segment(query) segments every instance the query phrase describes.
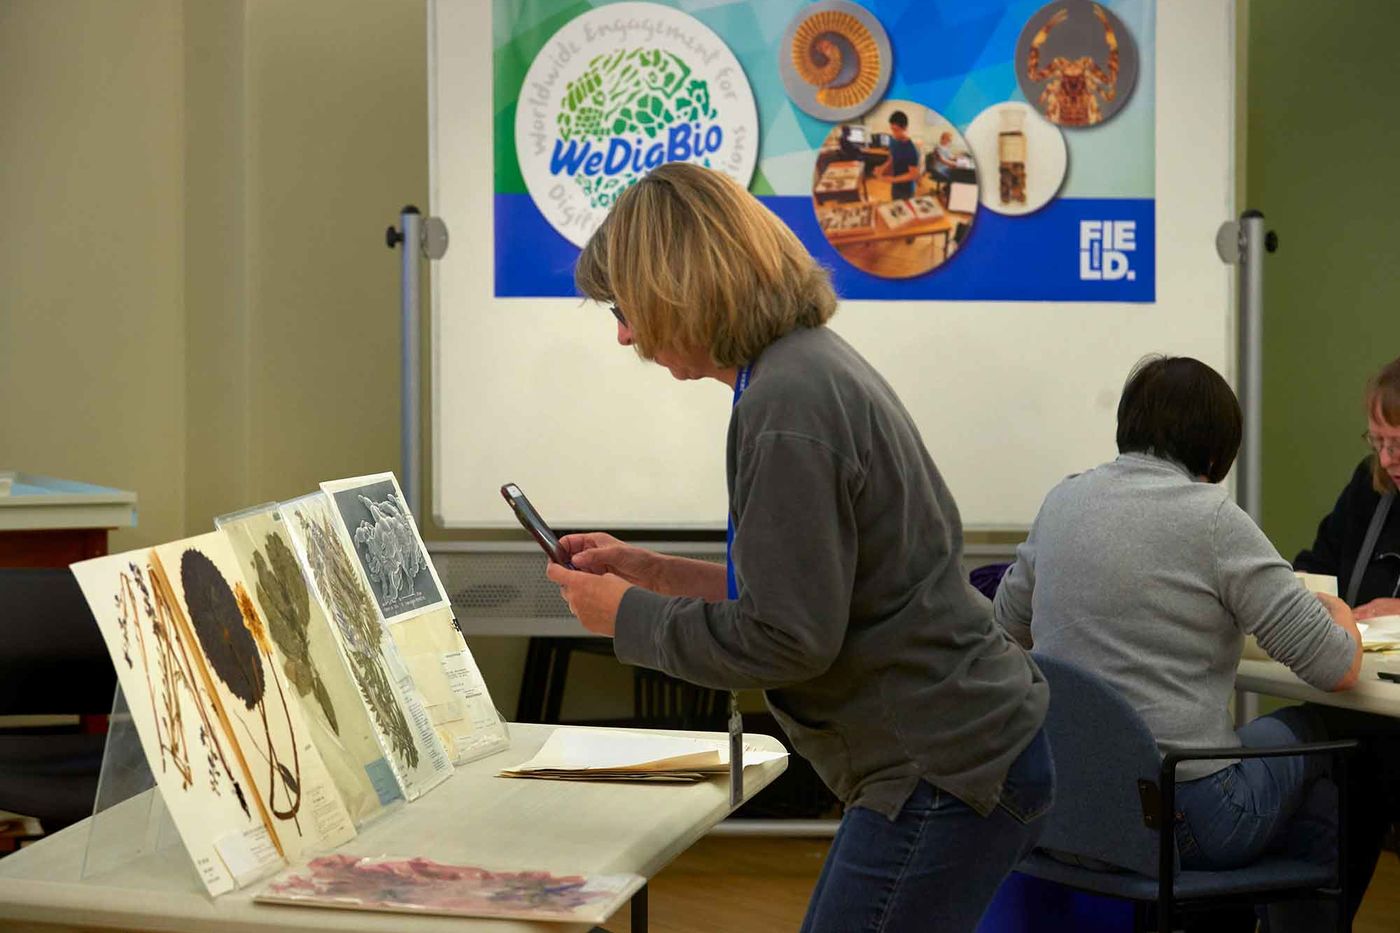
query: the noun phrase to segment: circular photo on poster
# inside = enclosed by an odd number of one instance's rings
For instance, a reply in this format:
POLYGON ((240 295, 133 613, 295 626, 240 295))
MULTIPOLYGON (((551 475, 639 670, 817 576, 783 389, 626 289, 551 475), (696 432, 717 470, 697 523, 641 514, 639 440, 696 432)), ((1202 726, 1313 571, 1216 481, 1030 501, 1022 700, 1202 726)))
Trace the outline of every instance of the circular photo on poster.
POLYGON ((911 101, 886 100, 858 120, 833 126, 818 153, 812 177, 813 209, 823 233, 842 258, 863 271, 884 278, 907 278, 925 274, 952 258, 969 233, 978 207, 978 169, 971 148, 956 128, 937 112, 911 101))
POLYGON ((1057 0, 1041 8, 1024 26, 1017 44, 1015 63, 1019 85, 1026 99, 1048 120, 1062 127, 1090 127, 1109 120, 1126 105, 1136 84, 1140 60, 1134 39, 1121 20, 1110 10, 1090 0, 1057 0))
POLYGON ((865 8, 849 0, 820 0, 802 10, 788 23, 778 55, 780 73, 786 91, 793 103, 805 112, 819 119, 832 122, 857 118, 883 96, 892 72, 892 53, 889 38, 879 20, 865 8))
POLYGON ((1028 214, 1041 208, 1056 195, 1063 183, 1067 169, 1067 148, 1061 131, 1036 113, 1030 106, 1022 102, 1007 102, 989 107, 980 113, 967 128, 966 137, 976 164, 982 167, 979 177, 980 199, 982 205, 997 213, 1014 216, 1028 214))

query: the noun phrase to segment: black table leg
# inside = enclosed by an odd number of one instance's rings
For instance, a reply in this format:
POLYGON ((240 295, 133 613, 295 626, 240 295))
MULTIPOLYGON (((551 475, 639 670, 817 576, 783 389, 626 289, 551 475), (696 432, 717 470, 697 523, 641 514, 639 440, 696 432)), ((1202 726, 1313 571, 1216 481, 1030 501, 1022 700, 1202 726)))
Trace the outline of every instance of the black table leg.
POLYGON ((633 895, 631 899, 631 933, 646 933, 648 926, 648 887, 645 882, 633 895))

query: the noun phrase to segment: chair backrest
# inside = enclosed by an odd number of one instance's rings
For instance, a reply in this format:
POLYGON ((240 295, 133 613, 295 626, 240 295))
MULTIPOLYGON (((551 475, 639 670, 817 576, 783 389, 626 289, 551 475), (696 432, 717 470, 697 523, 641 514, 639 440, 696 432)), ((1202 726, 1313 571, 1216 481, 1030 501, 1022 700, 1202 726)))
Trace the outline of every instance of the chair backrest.
POLYGON ((1049 683, 1051 696, 1045 727, 1052 748, 1056 772, 1056 798, 1039 845, 1043 848, 1093 858, 1155 878, 1158 874, 1158 831, 1144 824, 1140 780, 1158 786, 1161 756, 1153 736, 1137 711, 1101 677, 1076 665, 1037 653, 1033 656, 1049 683))
POLYGON ((68 569, 0 568, 0 715, 35 714, 96 714, 109 712, 113 698, 116 674, 102 635, 73 574, 68 569))

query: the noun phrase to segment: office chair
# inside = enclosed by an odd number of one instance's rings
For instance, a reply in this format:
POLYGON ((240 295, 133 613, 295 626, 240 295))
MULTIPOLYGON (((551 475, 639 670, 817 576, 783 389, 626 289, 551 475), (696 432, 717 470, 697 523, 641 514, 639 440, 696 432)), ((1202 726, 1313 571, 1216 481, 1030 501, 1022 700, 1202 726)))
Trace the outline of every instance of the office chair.
POLYGON ((1346 877, 1346 758, 1357 745, 1355 741, 1334 741, 1268 748, 1207 748, 1163 754, 1137 711, 1100 676, 1066 662, 1036 654, 1035 659, 1051 688, 1051 703, 1045 724, 1054 754, 1057 781, 1055 805, 1049 813, 1039 849, 1017 866, 1017 872, 1099 895, 1129 900, 1137 905, 1136 930, 1148 930, 1155 910, 1156 927, 1165 933, 1190 908, 1302 898, 1327 898, 1337 903, 1337 931, 1349 931, 1345 893, 1338 879, 1346 877), (1183 761, 1277 757, 1301 754, 1329 754, 1335 758, 1334 778, 1339 790, 1338 851, 1336 866, 1325 866, 1269 854, 1244 868, 1222 871, 1181 870, 1174 840, 1174 799, 1176 767, 1183 761), (1097 866, 1093 868, 1067 862, 1066 855, 1097 866))
POLYGON ((106 646, 76 579, 68 569, 0 568, 0 628, 5 646, 0 653, 0 716, 33 715, 76 715, 84 718, 79 726, 0 727, 0 809, 38 818, 49 833, 91 815, 105 744, 105 714, 110 711, 117 677, 106 646))

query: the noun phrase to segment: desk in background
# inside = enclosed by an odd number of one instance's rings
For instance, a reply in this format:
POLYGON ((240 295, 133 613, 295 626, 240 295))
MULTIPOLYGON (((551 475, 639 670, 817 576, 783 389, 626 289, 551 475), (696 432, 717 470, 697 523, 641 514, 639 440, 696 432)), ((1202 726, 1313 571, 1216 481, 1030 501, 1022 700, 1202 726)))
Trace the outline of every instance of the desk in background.
POLYGON ((1362 668, 1357 686, 1349 691, 1331 692, 1319 690, 1306 684, 1281 663, 1272 660, 1242 659, 1237 668, 1236 691, 1261 694, 1400 718, 1400 684, 1379 679, 1377 672, 1381 670, 1400 672, 1400 655, 1385 653, 1365 653, 1363 657, 1362 668))
MULTIPOLYGON (((421 856, 444 862, 510 870, 539 869, 562 873, 635 873, 649 879, 729 814, 727 777, 687 785, 598 783, 498 778, 496 772, 530 759, 556 727, 513 723, 509 750, 459 767, 446 783, 368 827, 342 850, 365 855, 421 856)), ((42 931, 89 929, 224 931, 420 931, 424 933, 463 931, 582 933, 586 925, 423 916, 252 903, 259 884, 212 899, 208 899, 182 846, 172 846, 87 881, 79 879, 91 819, 87 820, 0 861, 0 927, 42 931)), ((746 801, 786 769, 785 758, 744 769, 746 801)), ((633 898, 633 930, 640 932, 638 906, 645 918, 645 887, 633 898)), ((776 750, 782 746, 772 737, 747 735, 747 742, 776 750)))
POLYGON ((0 567, 65 567, 74 562, 107 554, 108 530, 136 526, 136 495, 132 492, 14 471, 0 471, 0 567))

